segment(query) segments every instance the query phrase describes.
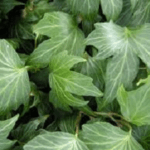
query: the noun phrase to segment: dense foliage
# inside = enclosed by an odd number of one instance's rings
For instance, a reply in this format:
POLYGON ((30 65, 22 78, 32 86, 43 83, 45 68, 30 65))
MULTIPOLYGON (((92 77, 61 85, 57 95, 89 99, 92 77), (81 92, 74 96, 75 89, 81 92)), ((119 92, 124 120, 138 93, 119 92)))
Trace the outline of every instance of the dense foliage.
POLYGON ((0 150, 150 150, 150 49, 150 0, 0 0, 0 150))

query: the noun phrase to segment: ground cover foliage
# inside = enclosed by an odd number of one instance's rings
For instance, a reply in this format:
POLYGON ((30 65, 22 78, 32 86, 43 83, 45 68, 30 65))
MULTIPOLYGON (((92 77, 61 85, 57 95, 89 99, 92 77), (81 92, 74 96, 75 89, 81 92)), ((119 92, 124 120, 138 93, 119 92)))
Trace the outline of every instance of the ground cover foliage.
POLYGON ((1 0, 0 3, 0 150, 150 150, 150 0, 1 0))

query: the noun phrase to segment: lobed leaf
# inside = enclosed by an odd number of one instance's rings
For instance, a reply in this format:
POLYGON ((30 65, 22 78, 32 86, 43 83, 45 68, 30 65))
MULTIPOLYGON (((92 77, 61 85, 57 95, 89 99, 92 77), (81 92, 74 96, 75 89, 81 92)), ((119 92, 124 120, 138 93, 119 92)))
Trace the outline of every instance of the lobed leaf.
POLYGON ((22 104, 24 104, 28 102, 30 90, 29 78, 27 72, 27 68, 23 66, 22 62, 17 54, 13 48, 8 42, 4 40, 0 40, 0 73, 1 71, 0 78, 0 115, 1 115, 8 112, 9 111, 14 109, 15 110, 22 104))
POLYGON ((19 115, 17 115, 14 117, 4 121, 0 121, 0 145, 2 150, 10 149, 16 142, 17 141, 12 141, 7 139, 8 136, 10 132, 13 128, 15 124, 18 119, 19 115))
POLYGON ((150 81, 148 80, 146 84, 135 90, 127 92, 127 90, 126 92, 123 86, 122 86, 119 88, 117 96, 117 99, 121 107, 121 111, 123 115, 126 119, 127 120, 138 126, 145 125, 149 125, 150 123, 150 114, 149 112, 150 104, 149 100, 150 96, 150 81))
POLYGON ((40 135, 35 138, 29 142, 24 146, 24 150, 36 150, 34 149, 39 150, 52 150, 56 149, 61 150, 89 150, 85 144, 75 136, 71 134, 67 133, 59 132, 47 132, 46 134, 40 135))
POLYGON ((53 55, 63 51, 66 50, 70 53, 69 54, 80 56, 83 54, 85 47, 84 36, 81 30, 78 28, 76 23, 70 15, 62 12, 50 12, 52 13, 47 13, 45 14, 43 19, 39 21, 39 22, 34 28, 34 32, 38 35, 40 34, 45 35, 52 38, 49 40, 45 41, 38 46, 31 55, 29 59, 28 64, 35 65, 39 64, 40 65, 48 65, 50 59, 53 55))
POLYGON ((142 26, 136 28, 132 28, 122 27, 117 25, 112 22, 108 22, 110 23, 99 23, 95 24, 96 29, 88 36, 87 41, 87 45, 91 45, 95 46, 98 50, 99 51, 96 57, 98 59, 104 59, 113 56, 107 66, 106 77, 106 87, 104 96, 105 102, 106 103, 112 102, 116 95, 118 87, 122 84, 127 88, 131 88, 132 84, 132 82, 135 78, 137 74, 138 70, 139 62, 138 57, 140 57, 144 63, 148 66, 150 66, 150 58, 149 60, 150 52, 149 36, 150 28, 150 24, 146 24, 142 26))
POLYGON ((127 149, 136 150, 144 150, 138 142, 132 137, 131 132, 126 132, 117 127, 114 126, 108 123, 102 122, 95 122, 95 123, 83 125, 83 129, 82 136, 83 141, 84 141, 90 150, 96 150, 100 149, 105 150, 129 150, 127 149))

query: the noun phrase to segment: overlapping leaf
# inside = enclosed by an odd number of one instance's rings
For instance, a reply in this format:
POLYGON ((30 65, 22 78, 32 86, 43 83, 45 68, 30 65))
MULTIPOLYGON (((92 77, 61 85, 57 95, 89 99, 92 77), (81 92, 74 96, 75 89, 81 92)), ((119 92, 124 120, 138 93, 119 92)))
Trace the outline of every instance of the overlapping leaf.
POLYGON ((17 114, 16 116, 10 119, 4 121, 0 121, 0 147, 2 150, 6 150, 11 148, 15 143, 15 141, 11 141, 7 139, 8 136, 10 132, 13 128, 15 124, 18 119, 19 116, 17 114))
POLYGON ((97 123, 83 125, 83 129, 82 136, 83 141, 84 141, 90 150, 96 150, 100 149, 105 150, 131 150, 144 150, 138 142, 132 137, 131 132, 126 132, 117 127, 114 126, 108 123, 102 122, 95 122, 97 123))
POLYGON ((49 4, 49 1, 48 0, 32 1, 29 0, 28 2, 28 6, 27 4, 23 12, 23 18, 24 18, 28 21, 33 22, 37 21, 43 17, 44 13, 53 11, 54 10, 54 6, 49 4))
POLYGON ((48 114, 47 116, 43 116, 35 119, 34 120, 29 122, 26 124, 22 124, 16 128, 16 129, 11 132, 11 136, 12 136, 17 140, 20 142, 25 143, 27 142, 36 136, 37 132, 36 130, 37 130, 39 125, 45 122, 45 121, 48 117, 48 114))
POLYGON ((150 1, 148 0, 140 0, 137 2, 132 2, 132 4, 135 3, 134 5, 136 4, 135 10, 133 14, 132 19, 130 24, 136 26, 141 25, 145 23, 149 23, 150 21, 150 1))
POLYGON ((75 134, 75 130, 76 124, 77 114, 74 115, 62 117, 59 121, 59 127, 61 131, 70 133, 75 134))
POLYGON ((123 0, 101 0, 101 3, 103 12, 105 15, 108 21, 111 20, 116 20, 121 12, 122 10, 123 4, 123 0))
POLYGON ((96 59, 93 57, 88 56, 88 57, 87 61, 82 64, 81 69, 81 73, 86 74, 84 75, 90 76, 93 80, 94 86, 95 84, 98 88, 103 89, 105 77, 105 73, 106 63, 107 65, 106 61, 104 61, 96 59))
POLYGON ((149 126, 150 122, 150 111, 149 113, 150 105, 150 100, 149 102, 150 96, 150 80, 148 79, 147 83, 141 87, 136 90, 128 92, 123 88, 123 86, 119 88, 118 93, 118 94, 117 98, 119 103, 121 107, 121 111, 125 118, 130 122, 139 126, 148 124, 149 126))
POLYGON ((87 0, 81 0, 83 1, 79 0, 75 0, 77 1, 71 0, 66 0, 67 2, 68 7, 70 7, 72 12, 75 14, 80 14, 83 18, 84 19, 94 20, 92 19, 97 15, 99 7, 99 0, 91 0, 93 1, 89 0, 91 1, 87 0))
POLYGON ((52 93, 56 96, 58 101, 64 105, 76 106, 80 107, 85 105, 88 103, 82 100, 77 97, 75 97, 71 94, 75 94, 80 96, 84 95, 85 96, 94 96, 98 97, 103 95, 102 94, 92 83, 92 79, 91 78, 75 72, 69 70, 74 64, 85 61, 85 60, 79 57, 72 56, 67 54, 67 51, 65 51, 53 57, 50 61, 50 65, 49 65, 51 73, 50 72, 49 79, 50 86, 52 89, 52 93))
POLYGON ((149 150, 150 146, 150 141, 149 143, 150 139, 150 125, 144 125, 146 126, 136 127, 136 125, 133 129, 133 135, 138 142, 142 145, 145 150, 149 150))
POLYGON ((108 57, 113 56, 114 57, 109 60, 108 66, 107 64, 106 79, 106 85, 105 94, 104 98, 106 103, 110 102, 116 97, 116 93, 119 86, 122 84, 127 88, 129 88, 132 86, 132 82, 136 76, 138 70, 139 62, 137 55, 141 58, 143 62, 145 62, 147 66, 150 66, 150 44, 149 40, 150 24, 146 24, 140 27, 136 28, 131 28, 121 27, 111 22, 108 23, 98 23, 95 25, 96 29, 91 33, 87 39, 87 44, 95 46, 99 51, 100 52, 96 55, 97 59, 104 59, 108 57))
POLYGON ((145 23, 149 23, 150 17, 149 18, 150 14, 150 1, 148 0, 122 0, 124 1, 123 10, 118 20, 117 19, 117 23, 118 23, 122 25, 134 26, 143 25, 145 23))
POLYGON ((136 8, 135 7, 138 2, 138 0, 130 0, 131 2, 132 9, 136 8))
POLYGON ((10 44, 6 41, 4 40, 0 40, 0 83, 0 115, 9 111, 13 109, 17 109, 20 104, 26 104, 29 98, 30 88, 29 80, 27 72, 27 69, 23 66, 22 62, 17 54, 10 44))
POLYGON ((5 14, 6 14, 16 6, 18 5, 22 5, 24 4, 20 2, 15 0, 1 0, 0 3, 0 10, 5 14))
POLYGON ((47 132, 46 134, 40 135, 35 138, 28 143, 24 146, 24 150, 36 150, 34 149, 39 150, 55 150, 53 149, 62 150, 89 150, 85 144, 74 135, 68 133, 58 132, 47 132))
POLYGON ((49 40, 45 41, 37 47, 31 55, 29 60, 28 63, 28 64, 37 65, 37 64, 42 65, 48 65, 50 59, 52 55, 56 54, 64 50, 68 50, 69 54, 77 55, 81 56, 83 53, 85 47, 84 40, 84 36, 81 30, 78 28, 76 23, 72 17, 68 14, 61 12, 53 12, 51 13, 47 13, 45 14, 43 19, 39 21, 39 22, 34 28, 34 32, 38 35, 40 34, 45 35, 52 38, 49 40))
POLYGON ((119 16, 117 20, 116 19, 116 23, 122 26, 128 26, 131 21, 132 16, 134 11, 133 7, 131 3, 131 0, 123 0, 123 6, 122 11, 119 16))

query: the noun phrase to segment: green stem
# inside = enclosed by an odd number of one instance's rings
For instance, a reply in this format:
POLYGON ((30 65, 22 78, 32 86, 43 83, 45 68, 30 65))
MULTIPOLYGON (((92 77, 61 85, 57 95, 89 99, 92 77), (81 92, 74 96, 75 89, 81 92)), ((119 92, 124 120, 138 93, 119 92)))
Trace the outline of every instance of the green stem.
POLYGON ((79 130, 80 123, 82 116, 82 112, 80 111, 76 121, 76 135, 78 138, 79 130))

